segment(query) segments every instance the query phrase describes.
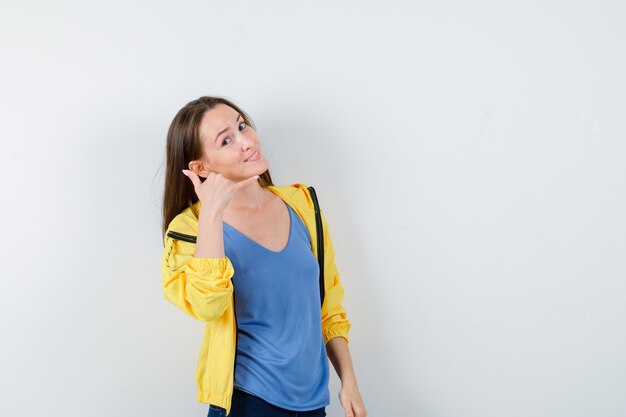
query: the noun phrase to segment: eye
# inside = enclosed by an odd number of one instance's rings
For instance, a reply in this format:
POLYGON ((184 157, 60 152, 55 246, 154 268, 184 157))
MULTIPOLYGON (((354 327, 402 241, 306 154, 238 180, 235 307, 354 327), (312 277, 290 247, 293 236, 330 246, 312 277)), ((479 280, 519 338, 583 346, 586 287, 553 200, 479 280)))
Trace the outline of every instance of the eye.
MULTIPOLYGON (((244 122, 240 122, 239 127, 241 132, 243 130, 247 127, 247 124, 244 122), (243 128, 241 127, 243 124, 243 128)), ((222 146, 226 145, 231 142, 225 143, 225 142, 227 139, 232 141, 233 140, 229 137, 225 137, 223 141, 222 142, 222 146)))

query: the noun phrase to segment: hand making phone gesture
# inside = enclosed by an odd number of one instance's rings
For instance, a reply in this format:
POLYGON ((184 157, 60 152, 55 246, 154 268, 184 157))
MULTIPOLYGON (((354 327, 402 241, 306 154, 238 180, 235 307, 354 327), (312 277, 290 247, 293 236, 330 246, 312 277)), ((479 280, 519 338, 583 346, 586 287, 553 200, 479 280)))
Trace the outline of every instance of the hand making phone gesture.
POLYGON ((183 170, 182 172, 190 178, 194 186, 195 191, 201 203, 198 231, 196 246, 195 257, 202 258, 225 258, 224 250, 223 229, 222 220, 224 211, 238 190, 257 181, 259 174, 238 182, 231 181, 219 173, 210 172, 203 183, 196 173, 190 170, 183 170))
POLYGON ((259 174, 238 182, 231 181, 219 173, 209 172, 207 178, 202 182, 197 174, 191 170, 183 170, 183 173, 190 178, 194 186, 195 191, 203 207, 209 209, 215 213, 222 213, 228 205, 237 191, 242 188, 257 181, 259 174))

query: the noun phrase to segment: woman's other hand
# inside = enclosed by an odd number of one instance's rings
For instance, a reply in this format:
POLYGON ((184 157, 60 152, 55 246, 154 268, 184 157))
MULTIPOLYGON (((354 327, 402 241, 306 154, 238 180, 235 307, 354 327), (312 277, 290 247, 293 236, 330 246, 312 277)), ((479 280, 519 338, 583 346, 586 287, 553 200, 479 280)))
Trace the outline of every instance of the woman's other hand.
POLYGON ((339 397, 340 403, 344 409, 345 413, 345 417, 367 417, 367 411, 365 407, 358 388, 355 384, 346 384, 348 385, 343 385, 339 393, 339 397))

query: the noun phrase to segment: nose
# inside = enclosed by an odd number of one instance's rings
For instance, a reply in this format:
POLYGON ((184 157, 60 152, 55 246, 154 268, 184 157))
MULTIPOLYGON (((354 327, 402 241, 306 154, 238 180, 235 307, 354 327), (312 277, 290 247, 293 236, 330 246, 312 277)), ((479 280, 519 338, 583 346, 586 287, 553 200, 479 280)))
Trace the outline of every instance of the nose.
POLYGON ((244 135, 240 134, 237 135, 237 139, 238 141, 241 145, 243 150, 247 150, 248 149, 252 146, 253 142, 252 139, 249 138, 244 135))

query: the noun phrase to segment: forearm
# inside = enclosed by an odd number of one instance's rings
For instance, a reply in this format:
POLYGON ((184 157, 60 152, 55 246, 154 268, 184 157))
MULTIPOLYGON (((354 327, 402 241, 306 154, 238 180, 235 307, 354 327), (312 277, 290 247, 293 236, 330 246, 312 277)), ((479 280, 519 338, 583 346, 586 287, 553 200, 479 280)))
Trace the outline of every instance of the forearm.
POLYGON ((200 213, 197 237, 195 257, 200 258, 221 258, 225 257, 223 232, 223 213, 217 212, 202 208, 200 213))
POLYGON ((347 341, 342 337, 336 337, 328 341, 326 345, 327 354, 339 378, 344 386, 349 385, 357 386, 356 377, 347 341))

